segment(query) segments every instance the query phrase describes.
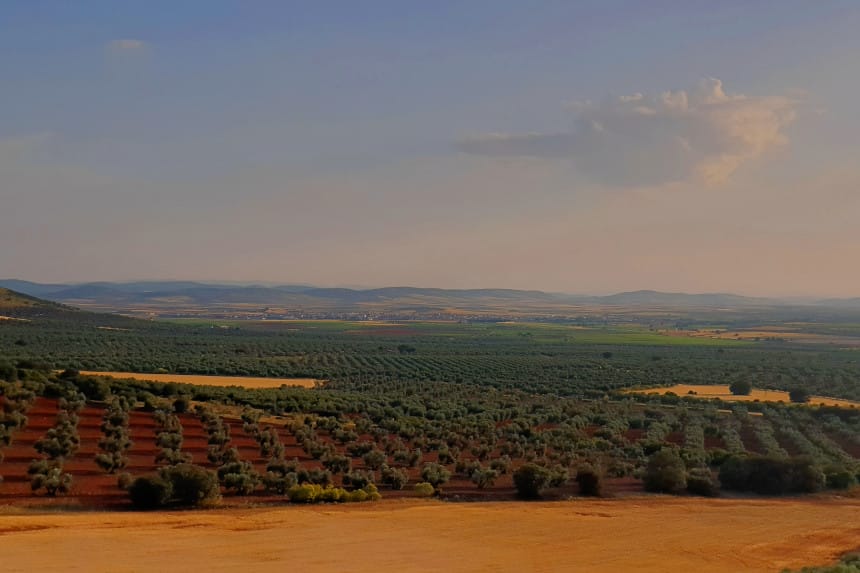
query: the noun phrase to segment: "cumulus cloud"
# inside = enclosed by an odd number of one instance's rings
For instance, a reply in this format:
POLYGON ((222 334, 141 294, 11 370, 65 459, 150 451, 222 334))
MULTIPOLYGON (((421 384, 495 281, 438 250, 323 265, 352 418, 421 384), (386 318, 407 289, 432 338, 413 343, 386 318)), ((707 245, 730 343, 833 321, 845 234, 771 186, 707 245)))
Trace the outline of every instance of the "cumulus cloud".
POLYGON ((596 102, 575 102, 570 106, 574 116, 573 127, 556 133, 488 134, 469 138, 459 143, 459 148, 466 153, 494 156, 515 156, 570 159, 583 174, 603 183, 618 185, 651 185, 697 178, 711 184, 723 183, 742 165, 787 142, 784 130, 794 120, 799 100, 783 96, 754 96, 726 93, 720 80, 710 78, 701 81, 691 90, 667 91, 655 96, 638 93, 596 102))
POLYGON ((128 38, 124 39, 119 39, 109 42, 107 47, 109 51, 117 53, 122 52, 131 52, 143 50, 147 47, 147 44, 141 40, 128 38))

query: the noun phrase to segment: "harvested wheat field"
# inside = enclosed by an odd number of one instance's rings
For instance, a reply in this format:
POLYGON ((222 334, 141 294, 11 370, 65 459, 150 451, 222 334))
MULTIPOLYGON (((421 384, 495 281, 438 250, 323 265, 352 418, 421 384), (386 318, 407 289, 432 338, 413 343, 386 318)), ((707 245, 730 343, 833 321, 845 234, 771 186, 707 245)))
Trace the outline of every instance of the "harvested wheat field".
POLYGON ((0 516, 4 572, 45 571, 225 571, 248 570, 280 573, 286 570, 371 572, 386 571, 493 572, 562 571, 615 572, 620 571, 775 572, 785 567, 827 563, 860 545, 860 500, 713 500, 652 497, 610 501, 455 504, 436 502, 385 502, 362 506, 328 506, 151 513, 91 513, 0 516))
MULTIPOLYGON (((789 392, 775 390, 753 389, 749 395, 733 395, 727 385, 698 385, 678 384, 672 386, 632 390, 630 392, 642 394, 665 394, 671 392, 681 396, 707 399, 716 398, 726 401, 745 401, 778 402, 790 403, 789 392), (694 395, 689 394, 694 391, 694 395)), ((860 407, 860 402, 848 400, 818 396, 811 396, 808 405, 815 405, 845 407, 860 407)))
POLYGON ((108 372, 82 371, 80 374, 102 376, 108 376, 120 379, 132 379, 165 383, 170 382, 199 385, 220 386, 238 386, 251 389, 280 388, 282 385, 309 388, 315 387, 320 381, 308 378, 270 378, 198 375, 137 373, 125 372, 108 372))

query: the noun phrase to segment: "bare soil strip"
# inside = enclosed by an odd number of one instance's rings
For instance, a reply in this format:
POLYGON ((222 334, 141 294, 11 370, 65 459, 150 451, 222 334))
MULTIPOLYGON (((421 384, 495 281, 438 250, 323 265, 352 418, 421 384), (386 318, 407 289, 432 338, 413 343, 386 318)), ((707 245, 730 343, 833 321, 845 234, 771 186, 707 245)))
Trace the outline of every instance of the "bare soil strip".
POLYGON ((170 382, 199 385, 222 386, 238 386, 251 389, 278 388, 283 385, 310 388, 315 387, 318 381, 314 379, 296 378, 287 379, 283 378, 242 377, 197 375, 167 374, 138 373, 124 372, 106 372, 82 371, 81 374, 90 375, 109 376, 120 379, 127 379, 131 378, 143 381, 170 382))
POLYGON ((828 563, 860 544, 860 499, 715 500, 651 497, 620 500, 543 503, 497 503, 385 502, 356 506, 329 506, 152 513, 104 513, 0 515, 4 572, 107 571, 118 573, 151 571, 278 572, 287 570, 373 572, 383 571, 478 572, 613 572, 617 571, 777 572, 783 568, 828 563))
MULTIPOLYGON (((671 392, 678 395, 704 399, 717 398, 726 401, 744 401, 779 402, 790 403, 789 392, 774 390, 753 389, 750 395, 738 396, 732 394, 727 385, 696 385, 678 384, 673 386, 632 390, 630 392, 642 394, 648 394, 652 393, 663 394, 671 392), (690 392, 696 392, 692 396, 690 392)), ((842 407, 860 407, 860 402, 849 400, 816 396, 811 396, 809 405, 818 405, 842 407)))

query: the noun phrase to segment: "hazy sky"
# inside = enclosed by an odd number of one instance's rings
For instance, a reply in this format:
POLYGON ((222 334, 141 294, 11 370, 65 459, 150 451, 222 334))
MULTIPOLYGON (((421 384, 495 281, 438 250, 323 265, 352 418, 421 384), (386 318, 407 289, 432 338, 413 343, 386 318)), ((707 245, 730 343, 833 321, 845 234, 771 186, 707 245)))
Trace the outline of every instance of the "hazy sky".
POLYGON ((58 281, 150 279, 208 279, 375 286, 505 287, 595 293, 640 289, 786 295, 860 295, 860 1, 648 1, 290 2, 5 0, 0 7, 0 278, 58 281))

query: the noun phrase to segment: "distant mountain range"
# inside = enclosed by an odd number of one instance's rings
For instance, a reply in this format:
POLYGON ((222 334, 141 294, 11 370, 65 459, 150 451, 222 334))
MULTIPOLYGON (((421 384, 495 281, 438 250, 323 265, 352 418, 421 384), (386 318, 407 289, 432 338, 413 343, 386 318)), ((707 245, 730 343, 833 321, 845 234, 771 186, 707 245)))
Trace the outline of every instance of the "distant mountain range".
POLYGON ((24 294, 74 306, 121 310, 153 307, 163 309, 197 307, 225 307, 248 305, 294 309, 319 309, 356 310, 380 308, 421 311, 448 309, 472 310, 501 309, 551 310, 558 307, 598 306, 603 307, 704 308, 744 308, 784 306, 824 306, 832 308, 860 308, 860 298, 810 300, 802 302, 719 293, 701 294, 671 293, 645 290, 602 296, 575 295, 528 290, 498 289, 449 289, 406 287, 392 287, 369 289, 325 288, 302 285, 283 285, 277 286, 218 284, 183 281, 150 281, 121 283, 97 282, 78 284, 45 284, 14 279, 0 280, 0 286, 24 294))

